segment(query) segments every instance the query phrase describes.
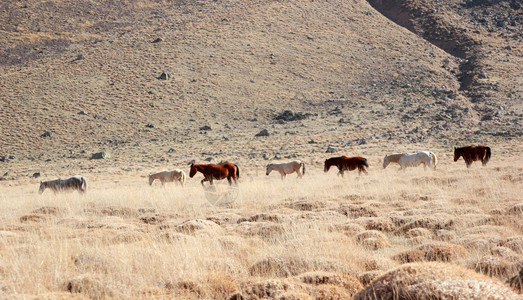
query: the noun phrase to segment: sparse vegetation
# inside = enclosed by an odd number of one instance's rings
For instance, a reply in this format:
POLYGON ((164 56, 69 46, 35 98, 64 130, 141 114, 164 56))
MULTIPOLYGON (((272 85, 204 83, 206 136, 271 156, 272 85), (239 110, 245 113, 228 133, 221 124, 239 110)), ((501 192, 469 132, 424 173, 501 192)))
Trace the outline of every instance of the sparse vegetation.
MULTIPOLYGON (((208 204, 198 179, 189 179, 185 188, 173 185, 149 187, 146 178, 137 181, 136 175, 126 173, 117 184, 107 180, 107 174, 92 178, 90 191, 85 197, 75 193, 38 195, 35 183, 0 190, 0 243, 3 297, 11 296, 69 292, 92 298, 166 297, 223 298, 242 295, 247 298, 295 296, 299 298, 365 295, 364 289, 381 290, 379 276, 393 276, 395 268, 418 268, 416 264, 402 265, 419 261, 419 268, 435 266, 440 270, 461 270, 480 286, 491 286, 493 295, 510 292, 510 287, 504 283, 518 275, 522 265, 521 248, 523 225, 520 218, 513 219, 513 209, 522 184, 509 181, 505 176, 522 168, 512 165, 511 159, 499 159, 494 167, 478 167, 467 170, 461 165, 443 161, 440 169, 429 173, 435 181, 412 183, 414 179, 429 175, 422 168, 401 172, 394 170, 371 170, 367 176, 338 177, 334 174, 324 174, 321 166, 313 167, 303 179, 292 178, 284 182, 263 174, 240 182, 240 196, 230 208, 208 204), (417 222, 417 226, 407 230, 389 225, 389 220, 419 220, 435 216, 438 222, 417 222), (455 203, 456 198, 465 198, 478 187, 483 187, 487 192, 475 197, 476 201, 455 203), (373 207, 372 217, 367 213, 345 214, 348 208, 373 207), (480 223, 470 222, 470 212, 483 216, 480 223), (479 233, 488 244, 471 243, 479 233), (502 218, 490 218, 494 209, 500 209, 502 218), (452 239, 441 238, 444 232, 452 233, 452 239), (453 224, 444 229, 431 224, 453 224), (411 238, 424 238, 418 243, 412 243, 411 238)), ((435 296, 446 292, 438 287, 432 286, 435 296)), ((457 278, 456 289, 465 288, 457 278)), ((416 296, 408 289, 400 292, 416 296)))
POLYGON ((523 166, 521 160, 523 77, 521 4, 511 0, 303 1, 237 0, 14 1, 0 1, 0 299, 17 299, 428 299, 451 298, 521 299, 523 268, 523 166), (241 169, 239 188, 229 193, 227 182, 202 190, 200 173, 184 185, 148 183, 147 174, 178 167, 188 173, 188 163, 234 161, 241 169), (439 155, 437 170, 382 168, 384 154, 430 150, 439 155), (369 175, 323 173, 324 159, 341 155, 366 157, 369 175), (37 193, 39 182, 81 174, 89 180, 88 193, 37 193), (484 168, 479 162, 467 170, 463 161, 452 162, 452 147, 480 143, 492 147, 492 158, 484 168), (264 175, 267 163, 300 158, 308 167, 302 180, 290 175, 286 180, 264 175))

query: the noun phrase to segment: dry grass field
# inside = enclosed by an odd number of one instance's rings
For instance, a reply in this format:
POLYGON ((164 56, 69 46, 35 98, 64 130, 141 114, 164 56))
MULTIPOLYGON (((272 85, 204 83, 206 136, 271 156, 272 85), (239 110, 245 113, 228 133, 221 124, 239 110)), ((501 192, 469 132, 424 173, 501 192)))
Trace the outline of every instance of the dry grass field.
POLYGON ((0 299, 518 299, 522 299, 523 257, 523 141, 523 7, 518 0, 290 0, 105 0, 89 1, 59 0, 33 1, 1 0, 0 5, 0 299), (218 183, 215 192, 200 186, 201 175, 187 179, 186 186, 147 184, 148 173, 177 168, 187 170, 192 159, 199 163, 229 161, 239 164, 242 175, 237 190, 218 183), (411 168, 401 172, 396 164, 382 169, 384 154, 430 150, 440 157, 436 171, 411 168), (366 157, 370 165, 368 175, 323 173, 324 159, 341 155, 366 157), (88 194, 38 192, 39 182, 78 174, 88 178, 88 194), (477 161, 468 170, 463 160, 452 162, 452 148, 470 144, 486 144, 492 148, 492 159, 485 168, 477 161), (308 168, 302 181, 291 175, 282 183, 279 174, 264 175, 266 163, 302 159, 308 168), (100 150, 112 155, 103 159, 91 159, 100 150))
MULTIPOLYGON (((185 188, 172 184, 162 188, 158 183, 148 187, 146 178, 137 173, 119 177, 103 175, 90 177, 87 194, 83 196, 75 193, 55 194, 47 190, 40 196, 37 192, 38 184, 33 182, 0 189, 0 271, 3 278, 0 289, 2 298, 25 299, 64 299, 72 297, 98 299, 120 298, 163 299, 171 298, 236 299, 345 299, 355 296, 359 299, 384 299, 394 290, 392 280, 398 280, 397 293, 409 299, 431 298, 521 299, 521 285, 507 283, 523 266, 523 164, 508 152, 501 149, 485 168, 476 163, 468 170, 462 160, 454 163, 449 155, 441 154, 438 169, 424 171, 422 167, 401 171, 393 164, 383 171, 378 156, 370 157, 371 167, 367 176, 351 172, 343 178, 337 177, 334 169, 325 175, 320 162, 310 165, 304 178, 300 181, 293 174, 282 183, 277 173, 266 177, 263 170, 244 169, 238 196, 233 202, 211 205, 199 183, 201 175, 188 179, 185 188)), ((218 184, 219 191, 226 192, 226 184, 218 184)))

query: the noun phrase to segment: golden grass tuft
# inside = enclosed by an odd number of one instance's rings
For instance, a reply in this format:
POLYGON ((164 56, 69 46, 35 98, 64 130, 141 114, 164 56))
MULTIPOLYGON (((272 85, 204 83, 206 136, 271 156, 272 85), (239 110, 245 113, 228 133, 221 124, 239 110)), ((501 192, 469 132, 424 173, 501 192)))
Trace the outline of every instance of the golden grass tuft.
POLYGON ((507 280, 519 271, 523 266, 523 260, 521 263, 517 263, 498 256, 487 255, 478 259, 473 265, 474 270, 478 272, 486 275, 492 277, 496 277, 503 280, 507 280))
POLYGON ((406 224, 399 229, 400 233, 405 233, 414 228, 423 228, 434 231, 437 230, 445 229, 449 230, 454 228, 454 218, 449 215, 443 214, 438 215, 426 216, 418 216, 414 217, 414 220, 406 224))
POLYGON ((100 208, 93 207, 89 207, 84 209, 85 213, 90 214, 108 216, 126 217, 128 218, 132 217, 136 217, 139 215, 138 210, 135 209, 130 207, 116 206, 109 206, 105 207, 98 207, 100 208))
POLYGON ((502 244, 506 240, 497 235, 493 234, 471 234, 460 238, 455 238, 452 242, 463 246, 468 249, 473 249, 481 251, 487 251, 492 248, 502 244))
POLYGON ((522 216, 523 216, 523 203, 519 203, 514 205, 507 210, 507 214, 511 215, 522 216))
POLYGON ((387 236, 381 232, 376 230, 368 230, 360 233, 355 236, 355 239, 357 243, 368 249, 375 250, 382 249, 382 248, 390 246, 389 240, 387 236))
POLYGON ((434 235, 431 231, 425 228, 411 228, 413 229, 409 229, 405 234, 406 237, 409 238, 422 237, 428 239, 432 239, 434 235))
POLYGON ((249 273, 251 276, 264 277, 290 277, 307 272, 320 270, 328 272, 345 273, 350 272, 350 266, 347 266, 344 262, 336 260, 324 258, 318 258, 312 257, 308 258, 296 256, 289 256, 285 257, 267 257, 257 261, 249 267, 249 273))
POLYGON ((511 287, 521 294, 522 292, 523 294, 523 267, 522 267, 519 272, 519 273, 512 277, 508 282, 511 287))
POLYGON ((366 229, 369 230, 375 230, 385 232, 393 232, 397 229, 395 225, 390 218, 384 217, 360 217, 354 221, 355 223, 360 224, 366 229))
POLYGON ((293 201, 285 204, 285 207, 300 211, 315 211, 326 208, 329 204, 332 204, 326 201, 306 200, 299 200, 297 201, 293 201))
POLYGON ((31 213, 33 214, 24 215, 20 217, 20 222, 25 223, 35 223, 46 222, 52 219, 53 216, 48 214, 31 213))
POLYGON ((85 255, 82 254, 77 256, 73 258, 73 262, 79 272, 83 273, 90 272, 106 272, 107 270, 107 263, 101 258, 93 256, 85 255))
POLYGON ((519 254, 523 254, 523 236, 514 236, 516 237, 511 237, 507 239, 503 245, 508 248, 512 249, 515 252, 519 254))
POLYGON ((218 225, 233 224, 239 223, 241 218, 241 221, 246 221, 246 219, 235 213, 227 212, 219 212, 221 213, 214 214, 206 218, 207 220, 212 221, 218 225))
POLYGON ((222 232, 222 228, 217 224, 211 221, 207 220, 199 219, 189 220, 182 223, 175 227, 174 230, 181 233, 188 234, 194 234, 198 231, 205 231, 209 233, 218 233, 222 232))
POLYGON ((285 221, 286 217, 280 214, 276 213, 270 213, 272 214, 266 213, 260 213, 250 216, 248 219, 249 222, 255 222, 264 221, 271 222, 275 222, 279 223, 285 221))
POLYGON ((459 258, 463 257, 468 253, 466 249, 462 246, 450 243, 442 242, 431 242, 433 243, 424 244, 412 249, 404 251, 394 256, 393 259, 401 263, 406 263, 424 261, 440 261, 444 262, 453 261, 459 258))
POLYGON ((78 293, 86 296, 93 299, 110 299, 118 296, 118 291, 105 284, 103 279, 95 276, 89 275, 81 275, 70 280, 65 283, 65 290, 66 290, 72 293, 78 293))
POLYGON ((270 222, 242 222, 236 226, 236 232, 244 236, 257 236, 265 240, 272 240, 279 237, 286 232, 285 227, 281 224, 270 222))
POLYGON ((396 266, 398 264, 395 262, 388 257, 376 256, 369 256, 362 259, 362 261, 363 269, 367 271, 386 271, 396 266))
POLYGON ((64 214, 67 210, 67 209, 63 207, 49 206, 45 206, 34 210, 30 213, 35 214, 41 214, 45 215, 47 214, 51 215, 55 215, 55 216, 64 214))
POLYGON ((352 222, 354 221, 350 221, 345 223, 332 225, 329 227, 330 231, 335 231, 342 232, 346 235, 349 236, 353 236, 365 230, 365 229, 362 225, 352 222))
POLYGON ((359 275, 358 278, 364 287, 368 286, 372 281, 385 273, 384 271, 368 271, 359 275))
POLYGON ((148 213, 141 215, 139 218, 143 223, 152 225, 156 225, 161 223, 167 219, 166 216, 156 213, 148 213))
POLYGON ((338 211, 342 214, 351 218, 368 217, 378 217, 378 213, 377 210, 367 205, 345 204, 341 205, 338 211))
POLYGON ((239 295, 234 298, 237 299, 254 299, 271 298, 276 299, 283 294, 289 291, 294 290, 294 284, 287 280, 283 279, 267 279, 269 280, 264 280, 250 284, 244 287, 239 295))
MULTIPOLYGON (((345 288, 341 287, 337 285, 329 284, 322 284, 314 287, 309 293, 313 296, 312 299, 332 300, 343 299, 351 299, 354 294, 349 291, 345 288)), ((301 298, 295 298, 298 299, 303 299, 301 298)))
POLYGON ((376 279, 367 287, 356 295, 354 299, 358 300, 381 299, 499 299, 516 299, 520 298, 516 293, 499 281, 480 274, 461 266, 438 262, 426 262, 422 263, 412 263, 404 265, 381 276, 376 279))
POLYGON ((344 288, 347 293, 352 296, 362 289, 363 287, 360 281, 355 277, 343 274, 336 273, 330 272, 317 271, 313 272, 310 272, 299 275, 296 279, 301 282, 312 285, 333 285, 338 286, 344 288))

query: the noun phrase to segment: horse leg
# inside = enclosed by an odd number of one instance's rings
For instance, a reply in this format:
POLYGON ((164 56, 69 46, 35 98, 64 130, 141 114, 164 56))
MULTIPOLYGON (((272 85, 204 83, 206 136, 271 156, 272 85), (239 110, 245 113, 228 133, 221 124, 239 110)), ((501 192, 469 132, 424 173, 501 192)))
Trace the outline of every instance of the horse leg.
POLYGON ((366 172, 365 167, 361 166, 358 166, 358 175, 361 175, 362 172, 367 175, 367 170, 366 172))

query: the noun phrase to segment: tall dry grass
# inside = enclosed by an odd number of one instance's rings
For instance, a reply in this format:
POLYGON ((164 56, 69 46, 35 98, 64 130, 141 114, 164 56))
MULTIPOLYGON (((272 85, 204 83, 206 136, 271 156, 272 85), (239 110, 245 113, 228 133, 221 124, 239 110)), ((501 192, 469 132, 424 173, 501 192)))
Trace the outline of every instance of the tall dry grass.
MULTIPOLYGON (((220 206, 211 205, 207 200, 198 179, 189 179, 185 188, 173 185, 149 187, 140 174, 127 178, 89 177, 88 193, 84 197, 75 193, 57 194, 47 191, 42 195, 37 194, 38 185, 23 185, 0 189, 0 271, 2 278, 0 292, 3 298, 33 295, 61 298, 64 294, 97 298, 225 298, 239 293, 245 297, 307 296, 323 298, 352 296, 374 278, 405 263, 431 261, 460 265, 503 282, 516 275, 522 266, 523 229, 520 194, 523 184, 513 176, 521 173, 521 166, 507 159, 484 168, 476 165, 467 170, 463 164, 441 164, 436 171, 420 168, 398 171, 393 165, 386 169, 372 167, 366 177, 352 172, 340 179, 333 170, 325 175, 319 166, 310 166, 302 181, 291 175, 282 183, 277 174, 246 176, 240 181, 238 198, 232 203, 220 206)), ((226 191, 226 184, 218 184, 219 191, 226 191)))

